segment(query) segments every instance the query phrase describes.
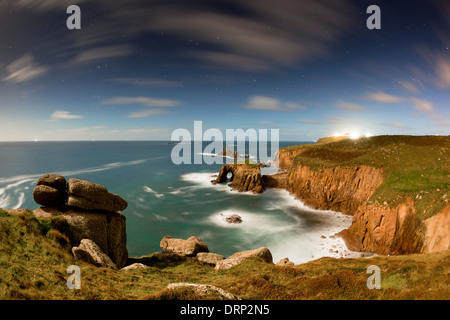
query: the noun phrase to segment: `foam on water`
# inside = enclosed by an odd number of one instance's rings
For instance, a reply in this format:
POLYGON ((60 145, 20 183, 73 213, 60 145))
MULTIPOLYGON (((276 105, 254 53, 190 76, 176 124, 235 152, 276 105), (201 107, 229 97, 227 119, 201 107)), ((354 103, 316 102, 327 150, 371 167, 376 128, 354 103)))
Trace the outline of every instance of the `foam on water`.
MULTIPOLYGON (((362 253, 349 251, 343 240, 335 234, 349 227, 352 222, 352 217, 339 212, 313 209, 291 195, 286 190, 270 189, 259 195, 265 201, 263 211, 251 211, 241 208, 236 208, 221 210, 216 210, 208 217, 207 222, 217 227, 232 230, 238 234, 238 238, 245 242, 252 243, 251 239, 263 239, 264 245, 271 250, 275 262, 286 257, 295 263, 302 263, 325 256, 334 257, 359 257, 362 253), (242 223, 236 224, 227 223, 226 218, 234 214, 239 215, 242 219, 242 223)), ((184 181, 194 183, 197 188, 208 188, 213 190, 218 188, 227 190, 231 189, 225 184, 211 185, 214 173, 187 173, 180 178, 184 181)), ((242 193, 233 192, 236 196, 242 193)))
POLYGON ((158 198, 164 197, 164 194, 160 193, 159 193, 155 191, 151 188, 147 186, 144 186, 144 191, 148 193, 152 193, 153 194, 158 198))

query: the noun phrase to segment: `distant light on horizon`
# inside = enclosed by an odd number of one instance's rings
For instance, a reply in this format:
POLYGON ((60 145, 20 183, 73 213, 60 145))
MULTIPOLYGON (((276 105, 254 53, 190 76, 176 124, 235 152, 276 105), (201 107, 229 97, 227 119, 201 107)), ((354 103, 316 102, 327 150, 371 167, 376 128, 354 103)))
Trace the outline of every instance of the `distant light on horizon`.
POLYGON ((361 137, 362 136, 358 133, 360 132, 354 131, 352 132, 351 132, 349 136, 350 136, 351 139, 357 139, 361 137))

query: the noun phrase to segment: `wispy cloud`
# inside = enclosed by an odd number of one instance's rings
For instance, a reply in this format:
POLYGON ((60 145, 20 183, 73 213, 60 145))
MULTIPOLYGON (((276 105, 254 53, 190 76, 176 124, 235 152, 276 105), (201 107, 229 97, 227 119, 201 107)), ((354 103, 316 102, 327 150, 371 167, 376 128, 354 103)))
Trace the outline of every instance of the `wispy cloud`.
MULTIPOLYGON (((240 1, 228 1, 240 14, 218 12, 208 5, 204 5, 200 2, 190 6, 172 7, 164 6, 154 9, 154 15, 148 18, 147 30, 162 32, 190 39, 194 38, 214 49, 207 51, 192 51, 191 55, 201 60, 211 62, 218 66, 241 68, 258 71, 300 63, 329 54, 328 46, 332 43, 339 40, 347 31, 351 30, 354 21, 350 13, 353 7, 349 1, 341 1, 337 3, 321 0, 306 0, 302 1, 288 0, 273 1, 265 0, 249 0, 244 3, 240 1), (327 30, 328 34, 324 35, 323 30, 327 30)), ((121 13, 126 16, 128 12, 121 13)))
POLYGON ((142 87, 173 87, 182 86, 179 82, 160 79, 148 78, 114 78, 107 81, 109 81, 117 83, 122 84, 132 85, 142 87))
POLYGON ((63 120, 80 119, 85 117, 81 115, 76 115, 72 114, 68 111, 57 110, 51 115, 51 119, 54 120, 63 120))
POLYGON ((403 102, 409 102, 413 104, 414 109, 420 112, 425 113, 430 113, 434 111, 434 107, 432 103, 426 100, 413 97, 403 97, 391 95, 383 92, 378 92, 374 93, 369 93, 366 98, 369 100, 382 103, 386 103, 393 104, 403 102))
MULTIPOLYGON (((13 5, 19 9, 23 9, 34 10, 38 12, 45 12, 55 10, 63 10, 68 7, 68 3, 60 0, 3 0, 5 5, 13 5)), ((79 4, 88 0, 71 0, 69 4, 79 4)))
POLYGON ((145 110, 142 110, 130 113, 127 117, 128 118, 145 118, 154 115, 158 115, 169 114, 167 113, 169 112, 158 109, 149 109, 145 110))
POLYGON ((249 109, 261 110, 270 111, 287 111, 304 110, 308 109, 302 105, 298 104, 294 102, 283 102, 279 99, 269 97, 261 96, 252 96, 249 100, 248 104, 245 107, 249 109))
POLYGON ((361 111, 365 111, 368 110, 364 107, 360 105, 352 103, 345 102, 343 101, 339 101, 335 106, 337 109, 349 111, 357 111, 357 112, 361 111))
POLYGON ((149 107, 175 107, 180 105, 180 102, 175 100, 169 99, 161 99, 149 97, 115 97, 103 100, 102 103, 112 105, 118 105, 137 104, 149 107))
POLYGON ((299 120, 301 123, 310 124, 323 124, 323 122, 322 121, 307 119, 303 119, 299 120))
POLYGON ((434 108, 431 102, 429 102, 429 101, 416 98, 410 98, 410 100, 414 105, 414 109, 420 112, 426 113, 430 113, 434 111, 434 108))
POLYGON ((388 94, 383 92, 378 92, 374 93, 370 93, 367 95, 367 99, 378 102, 385 103, 398 103, 406 100, 405 99, 405 98, 388 94))
POLYGON ((412 93, 419 93, 420 91, 420 89, 416 85, 411 82, 405 81, 400 81, 399 83, 403 88, 412 93))
POLYGON ((48 70, 48 68, 44 66, 41 66, 37 63, 32 55, 28 53, 18 59, 7 65, 6 70, 8 74, 3 80, 9 82, 16 83, 20 83, 28 81, 39 77, 44 75, 48 70))
POLYGON ((106 46, 88 49, 82 51, 77 55, 73 61, 74 64, 91 62, 99 60, 111 58, 122 57, 130 55, 132 51, 129 47, 117 45, 111 46, 106 46))

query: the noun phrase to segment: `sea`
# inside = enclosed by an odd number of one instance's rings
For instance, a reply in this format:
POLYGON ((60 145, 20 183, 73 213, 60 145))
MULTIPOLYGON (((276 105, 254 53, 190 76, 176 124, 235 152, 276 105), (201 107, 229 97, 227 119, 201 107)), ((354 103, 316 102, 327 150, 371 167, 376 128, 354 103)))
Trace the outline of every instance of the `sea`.
MULTIPOLYGON (((0 208, 25 208, 34 209, 40 206, 33 201, 32 193, 38 178, 47 173, 57 173, 69 178, 78 178, 106 186, 109 191, 120 195, 129 203, 123 213, 126 217, 127 235, 127 247, 130 257, 139 257, 160 251, 160 241, 165 235, 185 239, 195 235, 206 243, 210 251, 227 257, 236 252, 266 247, 271 251, 275 263, 281 259, 287 258, 297 264, 327 256, 334 257, 360 257, 361 253, 348 250, 342 239, 334 235, 352 224, 352 217, 338 212, 311 209, 284 190, 269 189, 260 194, 233 191, 226 183, 212 185, 211 181, 226 161, 224 157, 200 152, 197 156, 212 157, 219 163, 208 164, 204 161, 200 164, 174 164, 172 153, 176 145, 168 141, 98 141, 40 142, 0 142, 0 208), (229 224, 225 218, 235 214, 241 216, 243 223, 229 224)), ((264 175, 278 172, 275 156, 268 151, 268 155, 249 154, 251 160, 264 162, 270 166, 261 169, 264 175)), ((192 151, 205 150, 208 142, 192 142, 189 146, 192 151)), ((311 143, 306 141, 290 142, 279 141, 279 147, 311 143)), ((232 150, 237 144, 223 145, 232 150)))

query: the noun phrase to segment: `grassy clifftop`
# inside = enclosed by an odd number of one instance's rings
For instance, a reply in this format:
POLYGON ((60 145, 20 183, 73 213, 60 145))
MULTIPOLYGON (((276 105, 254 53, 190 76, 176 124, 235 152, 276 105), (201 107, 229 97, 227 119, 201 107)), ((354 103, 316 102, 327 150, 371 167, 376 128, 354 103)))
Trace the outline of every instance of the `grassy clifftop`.
POLYGON ((444 136, 374 136, 374 137, 354 139, 333 137, 321 139, 315 144, 294 146, 282 149, 282 152, 299 150, 300 152, 293 160, 293 165, 305 165, 317 170, 324 167, 343 167, 365 165, 383 169, 384 181, 371 198, 370 202, 382 204, 386 202, 391 206, 395 206, 404 200, 404 196, 409 196, 415 200, 419 218, 423 220, 439 212, 450 200, 450 137, 444 136))
POLYGON ((166 290, 168 283, 187 282, 214 285, 245 299, 445 299, 450 299, 450 285, 448 281, 448 271, 450 267, 450 252, 392 257, 380 256, 369 259, 345 259, 323 258, 293 267, 280 267, 266 263, 257 258, 249 258, 244 263, 227 270, 217 271, 193 258, 183 261, 160 261, 151 255, 139 258, 134 258, 132 262, 141 262, 149 267, 145 269, 126 270, 115 270, 95 267, 77 260, 69 253, 70 247, 67 242, 70 236, 64 234, 64 226, 50 219, 37 219, 31 214, 12 216, 2 211, 0 215, 0 299, 205 299, 188 290, 166 290), (67 277, 66 268, 74 264, 81 268, 81 290, 69 290, 66 285, 67 277), (381 289, 367 289, 366 282, 369 276, 366 272, 369 265, 378 265, 381 270, 381 289))

